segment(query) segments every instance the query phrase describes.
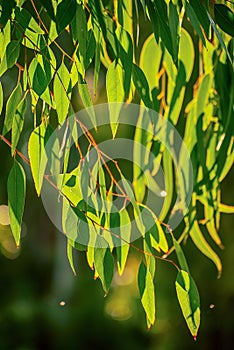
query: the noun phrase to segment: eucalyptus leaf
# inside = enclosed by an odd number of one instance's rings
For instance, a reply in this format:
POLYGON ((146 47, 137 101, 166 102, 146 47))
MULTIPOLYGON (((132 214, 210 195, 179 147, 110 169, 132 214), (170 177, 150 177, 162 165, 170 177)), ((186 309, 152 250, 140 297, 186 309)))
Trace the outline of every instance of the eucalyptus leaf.
POLYGON ((195 283, 191 276, 188 272, 182 270, 178 273, 175 285, 176 285, 176 289, 177 295, 182 312, 189 329, 195 340, 196 340, 200 324, 200 300, 198 291, 195 283))

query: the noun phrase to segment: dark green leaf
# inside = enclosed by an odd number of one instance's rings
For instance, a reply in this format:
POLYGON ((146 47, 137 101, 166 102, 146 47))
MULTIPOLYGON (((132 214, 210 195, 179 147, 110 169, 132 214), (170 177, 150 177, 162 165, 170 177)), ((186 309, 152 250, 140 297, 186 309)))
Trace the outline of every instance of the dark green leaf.
POLYGON ((16 109, 16 110, 15 114, 13 118, 12 129, 12 145, 11 152, 13 156, 15 149, 17 146, 23 127, 24 123, 24 118, 26 110, 27 104, 26 96, 24 96, 24 97, 18 105, 16 109))
POLYGON ((189 230, 189 234, 197 248, 206 256, 214 262, 218 271, 218 276, 219 278, 222 272, 222 264, 219 257, 218 256, 210 246, 204 237, 197 221, 195 221, 192 225, 189 230))
POLYGON ((84 106, 87 110, 86 110, 89 115, 91 121, 94 127, 96 127, 96 120, 95 113, 93 107, 92 101, 87 83, 85 82, 83 83, 78 83, 78 90, 82 101, 84 106))
POLYGON ((189 2, 191 5, 197 17, 205 32, 207 39, 209 36, 210 22, 205 8, 203 5, 201 0, 189 0, 189 2))
POLYGON ((40 0, 41 3, 46 10, 51 19, 55 21, 55 17, 54 10, 52 2, 52 0, 40 0))
POLYGON ((173 61, 176 62, 178 58, 174 55, 173 46, 173 42, 169 25, 169 22, 167 12, 167 6, 164 0, 154 0, 156 13, 157 13, 159 24, 160 30, 160 34, 162 41, 163 44, 167 49, 170 54, 173 58, 173 61))
POLYGON ((33 76, 32 87, 35 92, 40 96, 45 90, 48 84, 47 78, 43 69, 39 62, 36 66, 36 68, 33 76))
POLYGON ((210 14, 207 12, 208 17, 212 27, 222 47, 226 53, 229 60, 232 65, 232 59, 225 43, 222 37, 217 28, 215 23, 212 18, 210 14))
POLYGON ((149 86, 146 78, 142 70, 135 64, 133 64, 133 81, 136 88, 142 100, 147 107, 152 107, 152 102, 150 98, 149 90, 149 86))
POLYGON ((189 272, 189 268, 185 257, 182 249, 180 245, 176 240, 177 239, 173 238, 173 242, 175 249, 176 253, 181 269, 187 272, 188 274, 189 272))
POLYGON ((57 28, 58 33, 62 32, 67 26, 67 25, 71 23, 72 20, 76 13, 76 7, 77 5, 76 0, 62 0, 59 4, 57 8, 56 18, 56 22, 57 28))
POLYGON ((105 19, 100 0, 89 0, 89 7, 93 18, 97 26, 101 28, 104 38, 106 38, 107 34, 107 30, 106 26, 105 19))
POLYGON ((147 7, 150 18, 150 19, 153 29, 156 42, 159 43, 159 21, 153 4, 151 0, 146 0, 147 7))
POLYGON ((193 7, 188 3, 186 5, 186 13, 190 20, 192 25, 196 31, 202 41, 203 44, 206 48, 206 42, 200 26, 199 21, 195 12, 194 11, 193 7))
POLYGON ((125 97, 127 98, 129 94, 130 90, 131 82, 132 69, 133 57, 133 46, 131 37, 129 33, 125 31, 122 27, 120 27, 116 30, 116 34, 118 39, 118 43, 119 55, 124 71, 124 83, 125 97))
POLYGON ((233 37, 234 35, 234 14, 232 10, 228 7, 226 5, 220 4, 215 4, 214 7, 214 11, 215 19, 220 28, 226 33, 233 37))
POLYGON ((0 116, 2 111, 3 105, 3 91, 2 84, 0 81, 0 116))
POLYGON ((2 10, 0 20, 0 29, 4 28, 7 23, 7 22, 10 17, 12 13, 12 11, 16 5, 16 1, 14 0, 9 0, 5 1, 3 0, 2 4, 2 10))
POLYGON ((9 208, 10 224, 15 241, 17 246, 19 246, 20 240, 21 226, 25 200, 26 180, 24 170, 22 166, 14 159, 14 163, 9 175, 7 184, 8 194, 8 204, 9 208))

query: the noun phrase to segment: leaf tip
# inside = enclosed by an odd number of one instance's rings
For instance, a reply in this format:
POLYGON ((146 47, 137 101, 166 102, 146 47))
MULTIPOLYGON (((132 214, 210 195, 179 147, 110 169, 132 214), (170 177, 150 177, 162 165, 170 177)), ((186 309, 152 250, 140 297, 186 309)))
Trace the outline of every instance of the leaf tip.
POLYGON ((222 269, 221 267, 218 271, 217 279, 220 279, 222 275, 222 269))

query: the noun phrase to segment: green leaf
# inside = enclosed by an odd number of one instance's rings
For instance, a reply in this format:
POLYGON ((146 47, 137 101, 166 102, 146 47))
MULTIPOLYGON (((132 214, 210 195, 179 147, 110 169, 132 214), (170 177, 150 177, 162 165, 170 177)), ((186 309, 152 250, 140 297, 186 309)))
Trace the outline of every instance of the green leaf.
POLYGON ((102 248, 95 248, 94 251, 94 265, 102 283, 103 288, 106 293, 107 293, 110 287, 112 280, 113 276, 114 264, 113 258, 109 248, 106 249, 102 248))
POLYGON ((44 174, 46 168, 45 147, 46 141, 50 134, 51 134, 51 130, 43 123, 41 125, 34 129, 29 138, 28 151, 30 162, 31 169, 34 182, 36 191, 39 197, 40 193, 44 174))
POLYGON ((174 90, 172 95, 171 100, 169 103, 170 108, 169 111, 169 118, 173 123, 175 125, 177 124, 181 111, 182 105, 184 100, 184 96, 186 84, 186 75, 185 68, 182 62, 181 61, 179 62, 178 73, 176 78, 176 82, 174 90))
POLYGON ((77 3, 76 4, 76 0, 62 0, 59 4, 57 8, 56 18, 56 22, 57 28, 58 33, 62 32, 67 26, 69 24, 70 24, 74 16, 75 16, 77 3))
MULTIPOLYGON (((17 6, 15 10, 16 34, 17 38, 19 38, 24 46, 29 48, 34 49, 39 46, 41 37, 44 32, 44 31, 36 21, 32 15, 26 9, 22 8, 21 7, 21 11, 17 6)), ((46 45, 46 43, 44 40, 44 45, 46 45)))
MULTIPOLYGON (((147 7, 150 20, 150 21, 152 25, 155 38, 156 42, 159 43, 159 22, 153 2, 150 0, 146 0, 147 7)), ((145 8, 145 2, 144 4, 144 10, 145 8)))
POLYGON ((25 199, 26 183, 26 179, 24 170, 22 166, 14 159, 14 163, 9 175, 7 184, 8 196, 9 215, 10 219, 10 224, 13 235, 17 246, 19 246, 20 240, 21 227, 24 208, 25 199))
POLYGON ((200 229, 199 225, 197 221, 194 221, 194 222, 190 228, 189 230, 189 234, 192 239, 194 243, 201 252, 211 260, 213 261, 217 268, 218 272, 218 276, 219 278, 222 272, 222 265, 219 257, 218 256, 210 246, 205 239, 200 229))
POLYGON ((219 205, 219 211, 223 213, 230 214, 234 214, 234 206, 231 206, 221 203, 219 205))
POLYGON ((135 64, 133 64, 133 81, 136 88, 141 98, 145 105, 146 106, 151 108, 152 107, 152 103, 149 92, 149 86, 146 78, 143 71, 142 71, 140 67, 139 67, 135 64))
POLYGON ((173 42, 169 25, 169 22, 167 12, 167 6, 164 0, 154 0, 156 13, 157 13, 160 31, 160 35, 162 40, 163 45, 164 45, 170 54, 173 58, 173 61, 176 62, 177 58, 174 53, 173 46, 173 42))
POLYGON ((49 82, 47 79, 46 75, 40 63, 39 62, 36 66, 33 77, 32 86, 33 89, 40 97, 47 87, 49 82))
POLYGON ((201 0, 189 0, 189 2, 193 9, 199 21, 205 32, 207 39, 209 36, 210 22, 205 8, 203 5, 201 0))
POLYGON ((121 65, 115 61, 109 66, 107 73, 106 80, 106 86, 108 101, 110 103, 114 103, 116 104, 111 104, 109 105, 111 126, 113 137, 113 139, 117 131, 119 114, 122 107, 122 104, 117 105, 117 102, 122 103, 124 102, 125 95, 124 88, 123 74, 123 70, 121 65))
POLYGON ((17 85, 13 91, 12 92, 7 102, 6 107, 6 112, 5 117, 2 134, 4 135, 10 131, 12 127, 13 119, 14 115, 15 117, 17 107, 20 101, 22 96, 22 91, 21 86, 22 85, 18 84, 17 85))
POLYGON ((0 29, 3 29, 6 25, 12 13, 12 11, 16 5, 16 1, 14 0, 10 0, 6 1, 2 1, 1 4, 2 9, 1 13, 0 22, 0 29))
POLYGON ((69 89, 70 83, 70 76, 65 64, 62 62, 55 76, 54 81, 53 87, 54 89, 54 98, 56 105, 56 109, 58 116, 59 123, 62 124, 66 118, 68 113, 69 105, 69 99, 70 93, 69 89))
POLYGON ((54 12, 54 8, 52 2, 52 0, 40 0, 40 2, 46 10, 50 18, 55 21, 56 20, 54 12))
POLYGON ((146 40, 143 45, 141 52, 140 58, 140 62, 139 66, 142 70, 144 73, 148 83, 151 92, 154 87, 158 87, 159 81, 159 79, 157 79, 157 75, 159 70, 162 54, 162 51, 159 44, 156 43, 153 33, 146 40))
POLYGON ((232 59, 225 43, 222 37, 217 28, 215 23, 212 18, 210 14, 207 12, 208 17, 212 27, 218 39, 219 40, 222 47, 226 53, 229 60, 232 65, 232 59))
POLYGON ((0 76, 2 76, 6 71, 14 66, 18 59, 20 52, 20 45, 18 41, 14 40, 13 40, 7 45, 6 49, 2 62, 0 66, 0 76))
POLYGON ((17 106, 15 114, 13 118, 12 129, 12 146, 11 151, 13 157, 15 149, 16 148, 22 131, 24 123, 24 116, 26 111, 27 103, 26 96, 24 96, 20 103, 17 106))
POLYGON ((187 272, 188 274, 189 272, 189 268, 185 257, 182 249, 180 245, 174 237, 173 238, 173 242, 175 249, 176 253, 180 266, 182 270, 187 272))
POLYGON ((163 221, 167 215, 169 210, 171 206, 173 195, 173 189, 174 185, 173 180, 173 165, 171 155, 168 149, 166 147, 163 153, 163 163, 165 178, 165 189, 166 195, 161 213, 160 214, 160 220, 163 221))
POLYGON ((69 263, 73 272, 75 276, 77 275, 74 264, 73 257, 73 246, 70 241, 71 240, 67 239, 67 255, 69 263))
POLYGON ((84 106, 84 107, 88 109, 86 110, 89 115, 91 121, 94 127, 96 128, 96 119, 94 110, 92 101, 87 83, 85 82, 82 83, 78 83, 78 90, 84 106))
POLYGON ((123 78, 125 94, 125 98, 128 98, 130 90, 131 84, 132 67, 133 59, 133 48, 132 39, 129 33, 122 28, 123 27, 118 27, 116 31, 116 34, 118 41, 119 56, 123 67, 124 73, 124 78, 123 78))
POLYGON ((91 13, 96 25, 101 28, 104 38, 106 39, 107 34, 107 30, 103 10, 102 4, 100 0, 89 0, 89 6, 91 13))
POLYGON ((1 115, 3 107, 3 91, 2 84, 0 81, 0 115, 1 115))
POLYGON ((19 9, 20 8, 16 7, 15 12, 15 19, 19 26, 22 28, 26 35, 30 35, 30 31, 31 33, 44 34, 44 31, 39 25, 31 14, 27 10, 23 8, 19 9))
POLYGON ((176 287, 177 296, 184 318, 191 333, 196 341, 198 331, 200 324, 200 300, 198 291, 196 285, 194 281, 188 272, 182 270, 178 272, 178 273, 175 285, 176 287))
POLYGON ((86 254, 87 262, 89 266, 93 271, 94 268, 94 252, 95 248, 92 246, 88 245, 87 251, 86 254))
POLYGON ((11 42, 11 24, 9 20, 8 22, 4 29, 0 30, 0 46, 1 48, 0 55, 1 63, 3 58, 3 57, 5 53, 7 45, 11 42))
POLYGON ((146 313, 147 318, 149 321, 148 327, 149 325, 149 327, 154 324, 155 320, 155 295, 153 279, 149 269, 146 268, 145 263, 141 262, 138 273, 138 284, 141 300, 141 302, 146 313))
POLYGON ((214 11, 215 19, 220 28, 226 33, 233 37, 234 37, 234 14, 232 10, 228 7, 226 5, 220 4, 215 4, 214 7, 214 11))
POLYGON ((193 8, 188 2, 186 5, 186 13, 190 20, 192 25, 196 31, 202 41, 203 44, 206 48, 206 42, 200 26, 199 21, 193 8))
POLYGON ((169 5, 169 24, 171 36, 173 38, 172 42, 173 50, 173 58, 174 56, 176 63, 178 58, 179 43, 180 35, 179 16, 176 5, 170 0, 169 5))
POLYGON ((188 82, 191 76, 194 67, 195 53, 193 42, 191 37, 187 31, 183 28, 181 30, 181 36, 179 48, 179 58, 182 62, 183 63, 186 74, 186 81, 188 82))
POLYGON ((129 215, 128 216, 127 210, 124 209, 119 212, 120 218, 120 236, 123 240, 121 243, 121 245, 116 247, 117 260, 117 264, 118 270, 120 276, 123 274, 125 266, 127 261, 127 257, 129 252, 130 245, 131 231, 131 227, 129 215), (125 243, 129 241, 129 244, 125 243))

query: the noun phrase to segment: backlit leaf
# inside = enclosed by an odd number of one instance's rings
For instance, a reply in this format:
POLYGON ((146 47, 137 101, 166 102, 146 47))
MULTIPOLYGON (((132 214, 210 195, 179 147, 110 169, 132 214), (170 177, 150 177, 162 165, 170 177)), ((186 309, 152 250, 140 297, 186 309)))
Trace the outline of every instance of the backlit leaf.
POLYGON ((62 62, 55 76, 54 81, 53 88, 54 86, 54 98, 56 105, 56 109, 58 116, 59 123, 62 124, 66 118, 67 116, 70 102, 69 101, 70 92, 69 91, 70 80, 70 76, 65 64, 62 62))
POLYGON ((220 28, 226 33, 233 37, 234 35, 234 14, 232 10, 227 6, 223 4, 215 4, 214 7, 214 11, 215 19, 220 28))
POLYGON ((13 91, 12 92, 7 102, 6 107, 6 111, 3 129, 2 134, 4 135, 10 131, 12 127, 13 118, 14 118, 16 111, 18 105, 21 99, 22 95, 22 89, 20 84, 17 84, 17 85, 13 91))
POLYGON ((0 66, 0 76, 2 76, 6 71, 14 66, 18 59, 20 52, 20 45, 18 41, 14 40, 13 40, 7 45, 6 49, 3 59, 0 66))
POLYGON ((178 272, 178 273, 175 285, 176 285, 176 290, 179 303, 184 317, 190 331, 194 338, 196 339, 198 331, 200 324, 200 300, 198 291, 196 285, 194 281, 188 272, 182 270, 178 272))
POLYGON ((52 0, 40 0, 41 3, 46 10, 51 19, 55 21, 54 6, 53 8, 52 0))
POLYGON ((200 26, 199 21, 193 8, 188 2, 186 5, 186 13, 190 20, 192 25, 196 31, 202 41, 203 45, 206 46, 206 42, 200 26))
POLYGON ((122 104, 117 105, 117 102, 124 102, 125 93, 124 90, 123 74, 123 70, 120 64, 115 61, 109 66, 107 73, 106 80, 106 86, 109 105, 110 112, 111 130, 112 128, 113 137, 114 137, 117 131, 118 126, 117 124, 120 111, 122 104), (113 104, 110 103, 115 103, 113 104))
POLYGON ((189 234, 192 239, 194 243, 201 252, 206 256, 213 261, 217 268, 218 272, 218 276, 219 278, 222 272, 222 265, 219 257, 218 256, 210 246, 206 240, 205 239, 202 233, 198 223, 199 222, 195 221, 194 222, 192 226, 189 230, 189 234))
POLYGON ((49 136, 51 133, 50 129, 46 127, 46 126, 43 122, 41 125, 34 129, 30 136, 29 140, 28 149, 29 156, 31 169, 34 182, 36 191, 39 197, 40 194, 44 173, 46 167, 45 148, 46 141, 49 136))
POLYGON ((94 265, 102 283, 104 291, 107 293, 110 287, 112 281, 113 275, 114 264, 112 255, 109 248, 105 249, 106 248, 95 248, 94 253, 94 265))
POLYGON ((138 285, 142 304, 144 309, 146 313, 147 318, 149 321, 149 327, 154 324, 155 320, 155 294, 153 280, 151 274, 143 262, 140 265, 138 273, 138 285))
POLYGON ((71 23, 72 20, 75 15, 76 11, 76 7, 77 5, 76 0, 62 0, 59 4, 57 8, 56 17, 56 22, 58 33, 59 33, 65 29, 69 23, 71 23))

